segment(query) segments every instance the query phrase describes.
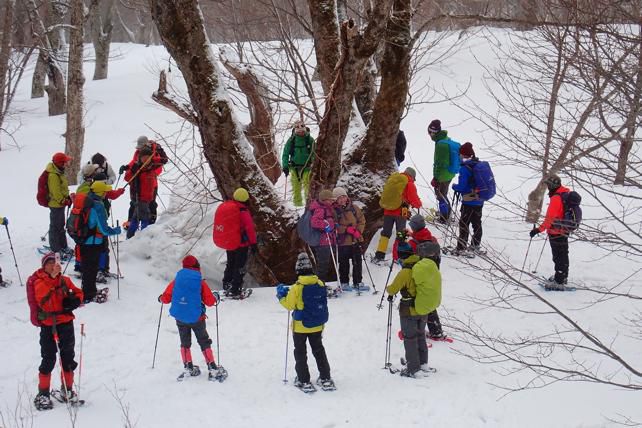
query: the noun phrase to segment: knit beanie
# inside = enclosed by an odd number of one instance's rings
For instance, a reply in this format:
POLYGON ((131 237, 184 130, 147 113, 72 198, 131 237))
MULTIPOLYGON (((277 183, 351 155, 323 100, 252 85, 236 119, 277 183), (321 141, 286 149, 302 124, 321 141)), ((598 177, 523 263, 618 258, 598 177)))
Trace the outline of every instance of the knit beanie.
POLYGON ((334 200, 333 192, 330 190, 329 190, 325 189, 327 190, 323 190, 319 193, 319 197, 318 200, 322 202, 322 201, 329 200, 334 200))
POLYGON ((415 169, 411 167, 407 167, 404 172, 406 174, 412 178, 414 180, 416 180, 416 173, 415 169))
POLYGON ((248 201, 249 199, 249 195, 248 191, 244 188, 238 188, 234 191, 233 195, 233 199, 235 200, 243 203, 248 201))
POLYGON ((297 260, 295 266, 295 270, 297 275, 308 275, 313 273, 313 267, 310 260, 309 256, 304 251, 298 254, 297 260))
POLYGON ((421 214, 416 214, 410 218, 409 223, 409 227, 413 230, 411 231, 416 232, 426 227, 426 223, 424 218, 421 214))
POLYGON ((398 258, 402 260, 404 260, 414 254, 413 250, 410 244, 406 242, 402 242, 398 245, 397 250, 398 258))
POLYGON ((437 243, 430 241, 424 241, 417 246, 417 252, 420 257, 425 258, 434 257, 440 255, 440 247, 437 243))
POLYGON ((136 145, 137 150, 138 149, 140 149, 145 146, 149 144, 149 141, 147 137, 143 135, 143 136, 138 137, 136 145))
POLYGON ((347 197, 348 195, 345 189, 341 187, 335 187, 332 192, 334 200, 335 199, 337 199, 342 196, 346 196, 347 197))
POLYGON ((464 157, 473 157, 476 155, 475 154, 472 143, 468 142, 465 142, 460 148, 460 154, 464 157))
POLYGON ((43 267, 50 261, 55 261, 55 259, 56 257, 54 252, 50 252, 46 254, 41 258, 41 266, 43 267))
POLYGON ((191 255, 188 255, 182 260, 182 264, 183 268, 188 268, 193 269, 200 270, 200 264, 196 257, 195 257, 191 255))
POLYGON ((441 121, 437 119, 430 121, 430 123, 428 129, 428 133, 436 133, 441 131, 441 121))
POLYGON ((93 176, 98 168, 98 165, 91 163, 89 163, 84 165, 81 169, 81 173, 84 178, 89 178, 93 176))

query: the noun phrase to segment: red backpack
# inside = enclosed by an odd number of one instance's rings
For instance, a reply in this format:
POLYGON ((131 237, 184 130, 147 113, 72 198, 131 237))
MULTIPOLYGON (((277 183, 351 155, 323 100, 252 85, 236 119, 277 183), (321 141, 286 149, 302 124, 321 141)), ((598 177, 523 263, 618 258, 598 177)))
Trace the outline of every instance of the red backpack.
POLYGON ((241 243, 241 233, 240 206, 234 201, 225 201, 217 209, 214 216, 213 233, 213 241, 217 247, 227 250, 235 250, 239 248, 241 243))
POLYGON ((30 310, 30 319, 32 324, 37 327, 41 326, 41 322, 39 321, 38 316, 39 309, 36 301, 35 292, 35 282, 37 278, 36 271, 29 277, 26 283, 26 287, 27 299, 30 310))
POLYGON ((38 204, 44 207, 48 207, 49 199, 48 178, 49 174, 46 170, 43 171, 38 180, 37 193, 37 200, 38 204))
POLYGON ((84 193, 76 194, 75 200, 66 223, 66 228, 69 235, 77 244, 81 245, 91 235, 96 233, 96 229, 90 229, 88 225, 90 212, 93 206, 93 200, 91 197, 91 193, 84 193))

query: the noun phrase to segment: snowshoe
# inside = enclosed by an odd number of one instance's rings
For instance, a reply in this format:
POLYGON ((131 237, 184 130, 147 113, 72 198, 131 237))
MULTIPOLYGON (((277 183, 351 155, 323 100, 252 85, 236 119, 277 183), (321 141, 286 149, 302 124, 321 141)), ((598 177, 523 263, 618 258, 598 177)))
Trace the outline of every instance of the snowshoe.
POLYGON ((370 262, 375 265, 380 266, 386 266, 389 264, 389 260, 384 257, 386 256, 377 256, 377 254, 372 254, 370 257, 370 262))
POLYGON ((466 258, 471 259, 475 258, 476 255, 472 250, 468 249, 460 249, 454 248, 456 249, 445 249, 444 254, 450 255, 456 257, 462 257, 466 258))
POLYGON ((3 280, 1 281, 0 282, 0 287, 5 288, 9 287, 12 283, 10 280, 3 280))
POLYGON ((182 381, 190 377, 195 377, 200 375, 201 374, 200 367, 196 365, 190 365, 192 366, 187 366, 185 367, 183 372, 177 377, 177 381, 182 381))
POLYGON ((321 387, 322 390, 327 391, 332 391, 336 390, 336 386, 333 380, 331 379, 324 379, 318 378, 316 382, 317 385, 321 387))
POLYGON ((384 369, 386 369, 392 374, 400 373, 399 372, 400 370, 392 365, 391 363, 386 363, 386 366, 385 364, 384 369))
MULTIPOLYGON (((421 366, 418 372, 415 372, 415 377, 417 377, 417 375, 422 375, 426 376, 431 373, 436 373, 437 369, 429 366, 427 363, 419 365, 421 366)), ((400 360, 402 366, 407 366, 407 362, 403 356, 400 360)))
POLYGON ((85 404, 85 400, 80 400, 77 395, 73 390, 66 390, 64 387, 59 390, 51 390, 51 396, 59 402, 62 403, 68 403, 74 406, 80 406, 85 404))
POLYGON ((98 290, 96 296, 94 297, 93 302, 101 304, 106 302, 108 300, 109 288, 105 287, 98 290))
POLYGON ((99 271, 97 274, 96 279, 96 283, 106 284, 110 278, 109 276, 102 271, 99 271))
POLYGON ((34 405, 37 410, 40 411, 53 409, 53 403, 50 396, 49 392, 39 392, 34 399, 34 405))
POLYGON ((243 288, 240 293, 234 293, 230 290, 224 292, 224 296, 230 299, 235 300, 242 300, 246 299, 252 295, 253 289, 249 288, 243 288))
POLYGON ((411 371, 406 367, 404 367, 399 373, 401 377, 413 378, 413 379, 417 377, 416 375, 418 371, 411 371))
POLYGON ((346 292, 350 292, 355 290, 354 289, 349 283, 341 283, 340 286, 342 291, 346 292))
POLYGON ((208 380, 210 381, 214 381, 223 382, 228 377, 228 373, 224 367, 220 366, 216 368, 209 369, 208 376, 208 380))
POLYGON ((553 281, 553 282, 540 283, 540 286, 545 289, 543 290, 550 291, 557 291, 568 292, 577 291, 576 287, 568 286, 563 284, 559 284, 553 281))
POLYGON ((482 248, 479 246, 471 246, 469 249, 473 254, 483 256, 487 254, 487 250, 482 248))
POLYGON ((341 286, 338 286, 334 288, 327 286, 326 285, 327 293, 327 297, 330 298, 338 298, 342 294, 343 290, 341 286))
POLYGON ((303 392, 307 394, 316 392, 316 388, 309 382, 304 383, 298 380, 296 377, 293 385, 297 388, 301 390, 303 392))
POLYGON ((432 335, 428 332, 427 331, 426 336, 426 337, 431 340, 437 342, 444 342, 453 343, 454 340, 443 333, 436 335, 432 335))
POLYGON ((352 287, 353 290, 359 292, 357 293, 369 291, 370 290, 370 286, 366 285, 362 282, 358 284, 353 284, 352 287))

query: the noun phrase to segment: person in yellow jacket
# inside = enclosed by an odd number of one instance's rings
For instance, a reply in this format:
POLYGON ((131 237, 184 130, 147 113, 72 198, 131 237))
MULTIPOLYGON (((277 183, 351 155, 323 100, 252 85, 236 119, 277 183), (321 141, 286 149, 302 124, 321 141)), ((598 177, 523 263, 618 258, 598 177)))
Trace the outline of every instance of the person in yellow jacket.
POLYGON ((407 243, 400 244, 398 248, 398 254, 402 269, 396 276, 391 284, 387 286, 388 301, 392 302, 397 293, 401 293, 401 300, 399 306, 400 324, 403 337, 407 366, 400 372, 401 376, 415 378, 419 372, 428 372, 428 350, 425 331, 429 311, 434 311, 441 301, 441 277, 437 265, 432 259, 435 254, 439 255, 439 245, 429 241, 421 244, 422 248, 426 246, 430 246, 430 254, 421 254, 425 257, 414 254, 412 247, 407 243), (417 285, 419 281, 432 284, 438 292, 429 296, 421 293, 417 285), (412 269, 417 265, 422 264, 421 269, 412 269), (430 309, 425 308, 430 305, 430 309))
POLYGON ((323 390, 332 390, 336 388, 330 374, 330 367, 322 340, 322 332, 328 319, 327 292, 325 285, 315 274, 310 260, 307 254, 302 252, 298 256, 295 267, 298 278, 295 284, 291 288, 281 284, 277 288, 277 298, 283 307, 292 311, 292 324, 296 377, 294 385, 306 393, 316 392, 316 388, 311 383, 307 360, 306 341, 309 341, 312 353, 316 361, 319 373, 319 377, 316 382, 323 390))
POLYGON ((73 255, 73 251, 68 247, 67 243, 65 227, 65 207, 71 206, 72 202, 70 196, 68 186, 68 181, 65 175, 65 168, 67 164, 72 158, 61 152, 53 154, 52 162, 47 165, 46 170, 48 173, 47 179, 48 195, 48 206, 50 210, 49 244, 52 252, 61 254, 65 259, 73 255))

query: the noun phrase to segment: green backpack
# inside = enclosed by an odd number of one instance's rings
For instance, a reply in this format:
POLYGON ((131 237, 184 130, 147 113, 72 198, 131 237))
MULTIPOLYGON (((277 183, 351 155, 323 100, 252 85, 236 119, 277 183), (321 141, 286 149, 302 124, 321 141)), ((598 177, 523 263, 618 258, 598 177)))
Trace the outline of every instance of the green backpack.
POLYGON ((414 302, 414 308, 418 315, 426 315, 438 308, 441 302, 441 275, 436 263, 432 260, 427 258, 423 258, 412 267, 412 277, 415 283, 416 290, 416 294, 414 302))

